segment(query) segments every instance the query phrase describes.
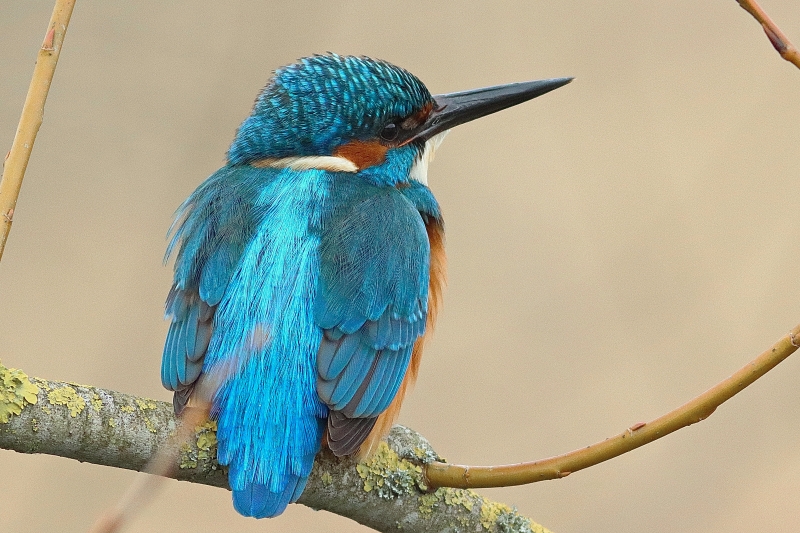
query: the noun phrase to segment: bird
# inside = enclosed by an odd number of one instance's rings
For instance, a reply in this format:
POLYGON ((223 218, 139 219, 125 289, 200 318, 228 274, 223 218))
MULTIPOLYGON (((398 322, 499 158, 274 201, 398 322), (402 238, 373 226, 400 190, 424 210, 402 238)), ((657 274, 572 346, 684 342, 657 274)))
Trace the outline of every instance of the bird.
POLYGON ((417 377, 426 336, 434 327, 445 281, 444 225, 440 208, 427 183, 428 165, 445 134, 453 127, 540 96, 571 81, 568 77, 515 83, 434 96, 415 75, 388 62, 367 57, 327 53, 306 57, 275 71, 234 136, 225 165, 209 177, 177 208, 165 259, 174 256, 174 280, 165 305, 169 326, 162 358, 162 385, 172 392, 175 415, 204 398, 217 425, 217 461, 227 467, 234 508, 242 515, 260 518, 278 516, 302 494, 317 454, 325 445, 337 456, 367 457, 391 428, 404 398, 417 377))

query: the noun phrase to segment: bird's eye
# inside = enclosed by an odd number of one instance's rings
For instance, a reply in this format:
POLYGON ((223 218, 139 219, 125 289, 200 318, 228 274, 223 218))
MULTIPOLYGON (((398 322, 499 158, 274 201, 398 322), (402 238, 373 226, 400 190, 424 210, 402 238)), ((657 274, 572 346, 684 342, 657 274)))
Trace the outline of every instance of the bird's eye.
POLYGON ((380 134, 380 137, 384 140, 388 141, 392 141, 397 138, 399 130, 397 124, 393 123, 389 123, 385 125, 380 134))

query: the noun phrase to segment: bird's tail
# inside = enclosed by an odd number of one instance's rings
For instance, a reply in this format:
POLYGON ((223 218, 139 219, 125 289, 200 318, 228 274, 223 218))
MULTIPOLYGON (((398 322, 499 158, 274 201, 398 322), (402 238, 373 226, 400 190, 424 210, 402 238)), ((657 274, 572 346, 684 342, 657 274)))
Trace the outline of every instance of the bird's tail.
POLYGON ((279 515, 284 511, 288 504, 296 501, 302 493, 308 480, 307 476, 290 475, 286 486, 282 492, 272 492, 266 484, 248 483, 243 490, 233 490, 233 503, 236 511, 245 516, 250 516, 256 518, 271 518, 279 515))

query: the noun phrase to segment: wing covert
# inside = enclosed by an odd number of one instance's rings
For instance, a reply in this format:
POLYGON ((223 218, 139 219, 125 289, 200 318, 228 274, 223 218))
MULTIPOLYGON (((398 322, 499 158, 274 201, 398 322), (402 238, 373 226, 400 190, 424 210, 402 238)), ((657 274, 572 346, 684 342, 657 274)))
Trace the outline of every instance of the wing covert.
POLYGON ((251 239, 254 226, 253 198, 257 181, 249 178, 250 168, 226 168, 220 170, 199 187, 178 210, 167 255, 177 248, 174 281, 165 305, 165 316, 171 320, 162 358, 162 383, 164 387, 175 392, 173 402, 176 414, 180 413, 186 405, 203 368, 205 355, 212 337, 215 311, 223 296, 246 244, 251 239))
POLYGON ((317 356, 317 393, 329 407, 328 432, 329 447, 339 456, 354 453, 368 435, 378 417, 392 402, 404 378, 415 341, 424 333, 427 315, 430 248, 423 218, 413 204, 395 188, 366 187, 359 190, 348 189, 348 201, 339 203, 323 230, 320 252, 321 273, 316 305, 317 324, 325 331, 317 356))

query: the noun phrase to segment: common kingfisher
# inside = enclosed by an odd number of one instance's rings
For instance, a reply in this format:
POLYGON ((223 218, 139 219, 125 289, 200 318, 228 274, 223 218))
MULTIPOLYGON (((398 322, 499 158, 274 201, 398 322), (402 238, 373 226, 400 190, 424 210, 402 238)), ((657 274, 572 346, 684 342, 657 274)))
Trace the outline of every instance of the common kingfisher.
POLYGON ((206 390, 212 419, 217 420, 218 462, 228 466, 234 506, 243 516, 274 517, 301 496, 320 446, 326 445, 336 456, 366 456, 389 431, 418 372, 426 333, 432 330, 440 304, 445 274, 443 222, 439 206, 427 184, 428 163, 449 128, 540 96, 571 81, 565 78, 516 83, 434 96, 416 76, 383 60, 327 54, 311 56, 278 70, 256 99, 251 115, 240 126, 227 154, 227 163, 200 185, 178 209, 166 257, 175 252, 174 283, 165 303, 170 323, 162 359, 162 383, 173 392, 176 415, 206 390))

